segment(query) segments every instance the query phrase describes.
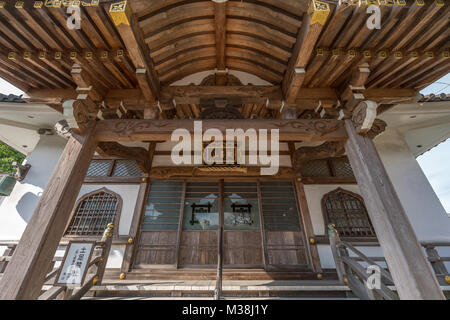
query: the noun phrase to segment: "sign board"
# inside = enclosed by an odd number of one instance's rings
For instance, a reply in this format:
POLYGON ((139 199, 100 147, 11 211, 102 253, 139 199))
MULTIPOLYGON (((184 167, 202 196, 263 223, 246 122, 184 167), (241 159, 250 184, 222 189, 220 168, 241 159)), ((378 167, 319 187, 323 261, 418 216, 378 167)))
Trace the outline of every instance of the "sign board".
POLYGON ((74 241, 70 242, 66 250, 64 258, 55 281, 55 286, 80 286, 83 284, 94 249, 97 242, 90 242, 74 241))

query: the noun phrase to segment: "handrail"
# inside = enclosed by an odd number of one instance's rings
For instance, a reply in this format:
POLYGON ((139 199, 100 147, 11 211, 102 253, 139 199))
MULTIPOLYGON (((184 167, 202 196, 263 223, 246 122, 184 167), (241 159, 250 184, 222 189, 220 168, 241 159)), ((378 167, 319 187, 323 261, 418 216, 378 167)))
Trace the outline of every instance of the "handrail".
MULTIPOLYGON (((114 224, 109 224, 103 235, 102 240, 96 243, 96 249, 100 249, 101 251, 100 255, 94 256, 88 264, 87 266, 88 272, 94 267, 96 268, 94 272, 89 274, 89 280, 84 282, 84 284, 78 289, 74 289, 67 286, 56 287, 54 286, 48 290, 37 299, 42 300, 52 300, 57 299, 63 294, 62 300, 80 300, 94 285, 101 284, 106 268, 106 266, 112 243, 112 239, 114 227, 114 224)), ((55 279, 58 273, 59 269, 63 267, 62 264, 58 269, 54 270, 46 276, 45 282, 55 279)))
POLYGON ((223 258, 222 254, 223 244, 223 227, 221 227, 219 235, 219 244, 218 257, 217 274, 216 285, 214 293, 214 299, 216 300, 220 300, 222 295, 222 288, 223 268, 223 258))
POLYGON ((385 281, 393 282, 390 273, 360 251, 351 244, 340 240, 338 232, 333 224, 328 225, 331 249, 336 266, 336 270, 340 281, 348 286, 358 298, 366 300, 377 300, 379 299, 394 300, 398 299, 397 295, 389 288, 385 281), (369 274, 367 274, 366 270, 357 260, 350 256, 350 252, 357 256, 360 260, 372 266, 377 266, 379 269, 382 277, 380 277, 380 287, 370 289, 366 282, 369 280, 369 274))

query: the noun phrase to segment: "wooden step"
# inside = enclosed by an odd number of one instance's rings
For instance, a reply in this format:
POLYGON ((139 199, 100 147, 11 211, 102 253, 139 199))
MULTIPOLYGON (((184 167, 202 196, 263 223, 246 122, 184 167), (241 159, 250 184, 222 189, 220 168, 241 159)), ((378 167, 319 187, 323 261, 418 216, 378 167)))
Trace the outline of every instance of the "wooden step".
MULTIPOLYGON (((136 269, 126 275, 126 280, 212 280, 216 280, 217 275, 215 270, 195 269, 162 270, 156 269, 136 269)), ((268 272, 260 269, 254 270, 230 270, 223 270, 223 280, 317 280, 318 274, 311 272, 295 272, 291 271, 277 272, 268 272)), ((321 274, 323 280, 337 280, 337 274, 334 272, 325 272, 321 274)), ((105 275, 105 280, 116 279, 120 276, 120 272, 107 271, 105 275)))
MULTIPOLYGON (((319 298, 341 299, 349 297, 353 297, 348 287, 335 280, 316 280, 312 281, 300 280, 231 280, 223 281, 223 297, 227 299, 238 298, 319 298)), ((104 282, 101 286, 94 287, 91 291, 91 298, 128 298, 132 299, 143 298, 153 298, 157 297, 166 298, 170 297, 179 298, 194 298, 211 299, 214 295, 215 285, 215 281, 211 280, 142 280, 138 282, 129 280, 104 282)))

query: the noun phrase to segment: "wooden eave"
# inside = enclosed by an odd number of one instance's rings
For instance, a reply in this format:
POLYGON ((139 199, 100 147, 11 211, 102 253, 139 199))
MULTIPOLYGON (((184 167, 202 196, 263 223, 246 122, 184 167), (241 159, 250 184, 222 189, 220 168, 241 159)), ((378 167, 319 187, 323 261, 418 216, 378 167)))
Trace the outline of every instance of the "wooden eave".
POLYGON ((364 86, 363 91, 380 90, 380 103, 387 105, 414 98, 418 91, 450 72, 449 46, 449 3, 441 0, 427 0, 422 4, 420 0, 397 1, 393 6, 382 6, 382 28, 371 30, 365 27, 366 19, 365 7, 338 5, 336 1, 329 1, 329 14, 321 25, 307 12, 311 0, 233 0, 220 4, 207 0, 128 0, 131 11, 126 16, 129 24, 116 25, 111 17, 110 5, 120 1, 100 1, 99 6, 82 6, 81 30, 69 30, 66 24, 66 7, 36 6, 37 1, 24 1, 24 5, 18 5, 19 1, 6 1, 0 9, 0 76, 26 92, 35 101, 62 103, 78 86, 71 73, 74 64, 80 65, 99 87, 105 98, 115 93, 116 102, 128 99, 132 89, 143 99, 133 103, 136 117, 142 117, 144 106, 160 102, 167 118, 194 118, 198 116, 201 94, 190 100, 167 94, 174 90, 168 86, 189 75, 208 70, 236 70, 254 74, 274 86, 269 97, 257 87, 248 86, 243 98, 217 80, 217 88, 198 89, 214 92, 205 96, 235 95, 242 102, 241 111, 246 117, 274 118, 280 116, 280 111, 287 102, 301 110, 316 109, 318 105, 329 108, 345 105, 351 110, 354 102, 346 91, 364 65, 371 73, 357 78, 364 86), (321 96, 330 91, 336 92, 331 101, 321 96), (253 90, 255 99, 245 99, 247 93, 253 90), (305 93, 311 94, 315 89, 317 94, 305 98, 305 93), (400 94, 390 96, 394 89, 400 94))

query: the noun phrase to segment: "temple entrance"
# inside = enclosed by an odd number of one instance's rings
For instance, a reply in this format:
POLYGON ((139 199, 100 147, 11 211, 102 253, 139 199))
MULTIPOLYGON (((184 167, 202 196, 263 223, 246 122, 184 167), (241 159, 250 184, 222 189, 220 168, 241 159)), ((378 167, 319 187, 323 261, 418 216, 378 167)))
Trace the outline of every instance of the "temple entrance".
POLYGON ((294 187, 292 181, 255 181, 227 180, 195 181, 153 181, 150 188, 146 210, 141 229, 134 268, 197 268, 213 269, 217 267, 218 253, 222 249, 224 268, 232 269, 301 270, 308 269, 309 263, 307 256, 294 187), (219 243, 219 232, 223 232, 222 247, 219 243))

